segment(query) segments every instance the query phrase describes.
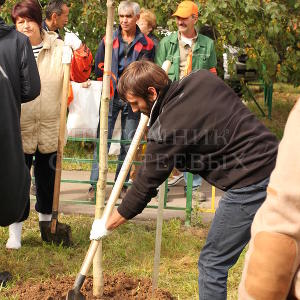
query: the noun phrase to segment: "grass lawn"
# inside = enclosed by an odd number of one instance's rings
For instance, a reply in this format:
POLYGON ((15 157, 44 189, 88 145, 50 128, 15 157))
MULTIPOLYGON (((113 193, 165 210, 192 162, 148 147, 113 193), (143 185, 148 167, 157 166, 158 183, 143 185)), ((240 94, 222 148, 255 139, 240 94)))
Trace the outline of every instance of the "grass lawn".
MULTIPOLYGON (((300 98, 300 87, 296 88, 286 84, 278 83, 274 85, 273 99, 272 112, 272 119, 270 120, 267 118, 262 116, 254 102, 252 101, 247 102, 246 104, 253 113, 276 135, 279 140, 282 138, 283 133, 285 124, 290 111, 296 101, 296 100, 300 98)), ((263 93, 260 92, 255 94, 257 100, 260 105, 264 110, 267 115, 267 109, 264 105, 263 97, 263 93)))
MULTIPOLYGON (((38 218, 36 213, 31 213, 31 217, 24 224, 22 247, 19 251, 5 251, 5 245, 8 235, 8 228, 0 228, 0 270, 8 270, 13 274, 14 280, 2 291, 9 291, 17 281, 33 280, 39 282, 44 281, 52 277, 68 275, 76 275, 79 270, 89 244, 88 239, 92 218, 84 216, 64 216, 60 217, 61 222, 71 224, 74 244, 71 248, 65 248, 44 243, 40 240, 38 225, 38 218)), ((175 299, 197 299, 198 288, 197 283, 197 262, 200 251, 204 243, 208 227, 185 227, 180 220, 175 219, 164 223, 163 230, 159 287, 171 292, 175 299)), ((155 229, 154 222, 140 223, 129 222, 103 240, 104 262, 104 269, 111 274, 123 272, 138 278, 151 277, 152 273, 155 239, 155 229)), ((236 299, 236 291, 240 276, 242 264, 242 259, 229 274, 229 299, 236 299)), ((2 298, 0 289, 0 299, 18 299, 16 298, 2 298)))
MULTIPOLYGON (((44 281, 52 277, 75 276, 79 270, 88 247, 89 243, 88 239, 92 218, 84 216, 60 216, 60 221, 71 225, 74 245, 70 248, 66 248, 42 243, 39 234, 37 213, 32 212, 30 217, 24 224, 22 247, 19 251, 5 251, 5 245, 8 235, 8 228, 0 228, 0 271, 7 270, 13 274, 13 280, 5 289, 0 287, 0 299, 18 299, 12 296, 8 298, 1 296, 1 292, 10 290, 18 282, 32 280, 39 282, 44 281)), ((163 232, 159 287, 171 292, 175 299, 198 299, 197 275, 197 262, 200 251, 204 244, 208 228, 196 220, 193 227, 186 228, 180 220, 174 219, 164 223, 163 232)), ((155 236, 155 221, 147 223, 140 223, 130 222, 117 230, 103 241, 104 257, 104 270, 112 275, 122 272, 140 278, 152 276, 155 236)), ((281 139, 284 127, 288 114, 300 93, 300 89, 277 83, 274 88, 272 120, 263 119, 253 102, 248 102, 247 106, 281 139)), ((242 254, 240 259, 230 272, 228 283, 228 299, 237 299, 237 291, 242 269, 244 254, 242 254)), ((69 157, 74 156, 84 158, 92 158, 93 150, 90 144, 81 144, 72 142, 67 145, 65 153, 69 157)), ((76 163, 64 163, 64 169, 89 169, 91 164, 81 164, 76 163)), ((263 93, 256 93, 257 100, 263 105, 263 93)))

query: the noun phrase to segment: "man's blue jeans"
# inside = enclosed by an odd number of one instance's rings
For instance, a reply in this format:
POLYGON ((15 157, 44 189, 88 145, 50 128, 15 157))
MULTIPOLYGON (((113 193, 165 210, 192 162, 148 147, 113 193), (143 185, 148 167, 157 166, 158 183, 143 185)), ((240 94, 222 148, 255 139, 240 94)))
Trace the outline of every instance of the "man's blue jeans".
POLYGON ((198 284, 199 282, 199 300, 223 300, 227 298, 227 278, 229 269, 235 264, 244 248, 247 244, 250 238, 250 230, 254 215, 265 199, 266 195, 266 189, 269 181, 269 177, 255 184, 241 188, 228 190, 221 199, 206 240, 205 246, 202 249, 198 263, 199 273, 198 284))
MULTIPOLYGON (((122 100, 118 99, 114 99, 110 104, 110 109, 108 117, 108 139, 111 139, 117 118, 120 111, 121 111, 121 140, 132 140, 139 122, 140 117, 140 113, 133 113, 130 106, 122 100)), ((97 181, 99 173, 98 164, 96 160, 97 158, 97 147, 95 147, 94 154, 94 160, 91 173, 90 180, 97 181)), ((124 160, 128 151, 130 144, 121 144, 120 149, 120 153, 117 160, 124 160)), ((116 180, 122 166, 122 164, 118 164, 115 176, 115 180, 116 180)), ((126 178, 127 182, 129 179, 129 173, 126 178)), ((108 143, 108 152, 110 147, 110 143, 108 143)))

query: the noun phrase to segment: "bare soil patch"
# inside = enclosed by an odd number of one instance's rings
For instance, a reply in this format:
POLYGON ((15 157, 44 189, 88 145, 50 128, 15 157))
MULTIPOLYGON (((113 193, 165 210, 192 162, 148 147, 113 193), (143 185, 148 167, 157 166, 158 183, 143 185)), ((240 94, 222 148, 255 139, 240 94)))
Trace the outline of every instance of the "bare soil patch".
MULTIPOLYGON (((155 291, 154 295, 152 295, 151 279, 138 279, 128 276, 123 273, 114 276, 110 276, 104 273, 104 294, 102 298, 97 298, 93 297, 93 281, 91 277, 87 278, 81 290, 82 294, 88 299, 101 299, 105 300, 109 299, 122 300, 148 300, 152 299, 163 300, 168 300, 175 299, 169 292, 159 289, 155 291)), ((6 292, 6 296, 18 296, 19 299, 26 300, 62 300, 66 298, 68 290, 72 288, 75 278, 71 277, 64 277, 62 278, 53 278, 42 283, 31 282, 29 281, 24 283, 20 282, 13 288, 6 292)))

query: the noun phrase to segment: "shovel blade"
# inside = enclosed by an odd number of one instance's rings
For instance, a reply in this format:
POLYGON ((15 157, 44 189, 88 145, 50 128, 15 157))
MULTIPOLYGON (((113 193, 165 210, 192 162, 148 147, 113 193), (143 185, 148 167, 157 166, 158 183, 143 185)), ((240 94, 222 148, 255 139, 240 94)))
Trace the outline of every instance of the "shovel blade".
POLYGON ((51 233, 51 221, 40 221, 39 224, 42 240, 48 243, 53 243, 58 245, 62 244, 63 246, 68 247, 72 245, 71 236, 71 228, 69 225, 61 223, 57 223, 56 227, 56 231, 55 234, 51 233))
POLYGON ((66 297, 66 300, 85 300, 86 298, 79 290, 78 292, 74 290, 69 290, 66 297))
POLYGON ((5 287, 8 281, 10 281, 12 279, 12 275, 9 272, 5 271, 4 272, 0 272, 0 288, 3 287, 5 287))

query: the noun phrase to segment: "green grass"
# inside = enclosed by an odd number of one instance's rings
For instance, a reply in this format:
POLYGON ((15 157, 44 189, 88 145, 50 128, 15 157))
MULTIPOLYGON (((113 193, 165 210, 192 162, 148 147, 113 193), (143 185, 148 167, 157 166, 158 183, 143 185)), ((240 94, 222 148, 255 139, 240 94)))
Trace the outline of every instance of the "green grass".
MULTIPOLYGON (((272 119, 270 120, 266 117, 262 117, 261 113, 253 101, 246 102, 247 107, 265 124, 267 128, 275 134, 279 140, 282 138, 285 126, 289 113, 294 105, 296 100, 300 97, 300 87, 294 88, 293 86, 281 83, 278 83, 274 85, 273 99, 272 112, 272 119)), ((262 92, 256 92, 255 96, 258 102, 263 109, 267 116, 267 108, 264 104, 262 92)))
MULTIPOLYGON (((80 142, 68 141, 67 144, 64 149, 64 157, 67 158, 73 158, 73 160, 71 161, 63 161, 63 169, 66 170, 75 170, 90 171, 92 166, 92 163, 82 162, 78 160, 81 159, 93 159, 94 146, 92 142, 80 142)), ((116 164, 110 164, 109 162, 108 166, 109 172, 115 172, 116 168, 116 164)), ((113 155, 109 155, 108 159, 111 160, 115 160, 118 158, 117 157, 113 155)))
MULTIPOLYGON (((14 279, 3 291, 8 291, 19 281, 24 281, 32 280, 36 282, 42 282, 52 277, 62 277, 66 275, 75 276, 79 270, 89 245, 89 233, 93 218, 85 216, 60 216, 60 221, 71 225, 74 245, 69 248, 46 244, 41 241, 39 234, 37 213, 31 213, 30 217, 24 224, 22 239, 22 247, 17 251, 5 251, 5 245, 8 235, 8 228, 0 228, 0 270, 7 270, 11 272, 14 279)), ((200 251, 204 244, 208 226, 186 228, 180 220, 173 219, 164 223, 163 228, 159 282, 160 288, 170 291, 175 298, 180 300, 198 299, 198 285, 197 281, 198 275, 197 263, 200 251)), ((155 240, 155 222, 128 222, 103 240, 104 270, 111 275, 124 272, 128 275, 140 278, 152 277, 155 240)), ((243 260, 243 256, 229 274, 228 287, 228 299, 237 299, 237 288, 241 273, 243 260)), ((1 297, 1 287, 0 290, 0 300, 6 299, 1 297)))
MULTIPOLYGON (((21 249, 17 251, 5 251, 5 245, 8 235, 8 228, 0 228, 0 270, 9 270, 13 275, 14 279, 5 290, 9 290, 18 281, 32 280, 42 282, 53 276, 76 275, 79 270, 89 244, 89 234, 92 218, 84 216, 60 216, 60 221, 71 225, 74 245, 70 248, 64 248, 60 246, 49 245, 41 241, 39 234, 37 213, 31 213, 31 217, 24 223, 21 249)), ((168 290, 178 299, 197 299, 198 290, 197 283, 198 272, 197 267, 197 262, 200 250, 204 244, 205 235, 198 233, 207 232, 206 228, 189 229, 183 226, 180 220, 174 219, 164 223, 161 256, 159 287, 168 290)), ((103 240, 104 266, 105 272, 112 274, 123 272, 139 278, 152 276, 155 239, 155 222, 139 223, 129 222, 103 240)))
POLYGON ((274 91, 276 91, 280 93, 287 93, 294 94, 298 94, 299 97, 300 91, 300 86, 296 87, 295 87, 292 85, 284 83, 275 83, 274 86, 274 91))
POLYGON ((63 169, 66 170, 81 170, 90 171, 91 169, 91 163, 86 163, 80 162, 76 159, 92 159, 93 157, 94 146, 93 143, 89 142, 80 142, 68 141, 67 144, 64 149, 64 157, 73 158, 74 158, 74 161, 64 161, 63 164, 63 169))
MULTIPOLYGON (((275 98, 273 102, 272 113, 272 119, 270 120, 266 117, 262 117, 257 107, 254 103, 255 102, 250 102, 248 103, 248 107, 251 111, 255 113, 258 118, 259 119, 264 123, 267 128, 276 135, 279 140, 281 139, 283 135, 284 129, 289 113, 294 105, 295 102, 291 100, 284 101, 275 98)), ((266 107, 264 107, 264 104, 261 96, 259 94, 258 98, 258 102, 262 108, 263 108, 266 113, 267 111, 266 107)))

